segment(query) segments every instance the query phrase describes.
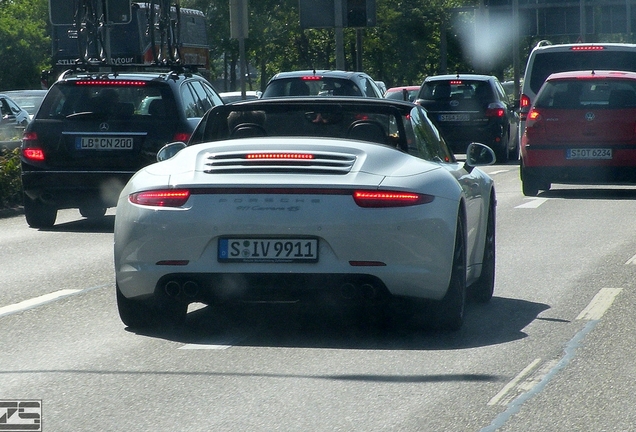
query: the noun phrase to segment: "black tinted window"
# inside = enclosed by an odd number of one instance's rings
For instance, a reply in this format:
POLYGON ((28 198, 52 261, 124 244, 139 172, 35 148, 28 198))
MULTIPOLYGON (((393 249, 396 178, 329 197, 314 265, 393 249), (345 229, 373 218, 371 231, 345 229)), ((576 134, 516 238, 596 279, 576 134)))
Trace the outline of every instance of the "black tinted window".
POLYGON ((150 101, 155 100, 162 100, 166 108, 174 110, 174 100, 168 86, 142 85, 77 85, 72 82, 66 82, 52 87, 49 91, 38 114, 38 118, 57 118, 82 113, 90 113, 120 116, 149 115, 150 101))
POLYGON ((481 105, 486 105, 496 100, 494 92, 489 82, 476 80, 453 80, 449 81, 432 81, 424 83, 418 98, 428 101, 447 100, 451 99, 459 101, 463 101, 468 100, 477 102, 481 105))
POLYGON ((532 72, 530 78, 530 87, 534 93, 538 93, 541 86, 551 73, 578 70, 613 70, 636 71, 636 52, 632 51, 628 52, 624 51, 607 51, 596 51, 538 52, 535 57, 532 66, 532 72))
POLYGON ((615 109, 636 107, 636 83, 626 80, 588 80, 576 79, 574 80, 557 80, 547 82, 538 97, 535 106, 541 108, 574 109, 605 108, 615 109))
POLYGON ((363 96, 362 91, 357 87, 353 81, 345 79, 327 78, 323 78, 310 76, 306 78, 277 79, 269 83, 262 97, 302 96, 363 96))

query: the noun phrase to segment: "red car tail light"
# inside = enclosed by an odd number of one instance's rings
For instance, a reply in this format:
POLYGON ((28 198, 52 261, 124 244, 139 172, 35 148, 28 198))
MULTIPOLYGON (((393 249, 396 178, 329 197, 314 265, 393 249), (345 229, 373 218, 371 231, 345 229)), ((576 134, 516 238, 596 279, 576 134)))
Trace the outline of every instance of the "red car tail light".
POLYGON ((187 143, 190 138, 191 134, 186 132, 177 132, 173 137, 173 142, 182 142, 187 143))
POLYGON ((605 47, 604 46, 592 45, 578 45, 571 48, 572 51, 601 51, 605 49, 605 47))
POLYGON ((168 189, 166 190, 156 190, 133 193, 129 195, 129 202, 136 204, 146 206, 173 207, 179 207, 184 205, 187 201, 191 193, 186 189, 168 189))
POLYGON ((400 207, 424 204, 432 202, 434 200, 434 196, 416 193, 393 191, 369 191, 359 190, 353 192, 353 197, 357 205, 361 207, 370 208, 395 207, 400 207))
POLYGON ((263 159, 267 160, 271 159, 294 160, 307 160, 314 159, 314 155, 305 153, 256 153, 252 154, 246 154, 245 157, 247 159, 263 159))
POLYGON ((91 80, 89 81, 75 81, 74 84, 78 86, 128 86, 137 87, 146 85, 146 81, 126 80, 91 80))
POLYGON ((505 109, 495 104, 492 104, 487 107, 485 114, 487 118, 488 117, 503 118, 505 115, 505 109))
POLYGON ((531 105, 531 101, 529 97, 527 95, 523 94, 522 94, 520 100, 520 109, 525 111, 526 113, 528 109, 529 109, 531 105))
POLYGON ((23 148, 22 153, 23 157, 28 160, 37 162, 41 162, 45 160, 45 156, 44 152, 40 147, 37 134, 34 132, 24 132, 22 139, 22 143, 23 148))
POLYGON ((302 80, 307 81, 318 81, 322 79, 322 76, 311 75, 309 76, 304 76, 300 79, 302 80))

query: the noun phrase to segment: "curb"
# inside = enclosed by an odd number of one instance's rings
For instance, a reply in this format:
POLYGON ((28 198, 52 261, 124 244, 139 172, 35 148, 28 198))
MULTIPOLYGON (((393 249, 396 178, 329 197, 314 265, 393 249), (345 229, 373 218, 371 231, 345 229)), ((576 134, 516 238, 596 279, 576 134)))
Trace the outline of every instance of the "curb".
POLYGON ((24 214, 24 210, 22 206, 18 206, 20 207, 10 208, 0 209, 0 218, 7 218, 16 216, 24 214))

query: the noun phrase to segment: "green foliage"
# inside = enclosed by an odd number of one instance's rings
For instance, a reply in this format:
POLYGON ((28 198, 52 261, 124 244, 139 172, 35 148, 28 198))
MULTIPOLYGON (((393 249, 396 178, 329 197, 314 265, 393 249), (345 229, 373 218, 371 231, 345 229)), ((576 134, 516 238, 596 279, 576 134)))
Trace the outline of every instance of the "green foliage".
MULTIPOLYGON (((377 80, 382 80, 389 86, 407 84, 418 84, 428 75, 441 72, 440 44, 441 26, 449 20, 449 8, 467 5, 468 1, 448 0, 376 0, 377 26, 363 29, 362 63, 363 69, 377 80)), ((333 29, 300 29, 299 0, 251 0, 249 4, 249 36, 246 40, 246 54, 247 60, 257 78, 249 83, 249 89, 262 90, 268 79, 279 71, 306 69, 335 69, 335 38, 333 29)), ((236 89, 238 85, 236 81, 238 66, 238 42, 230 38, 229 0, 182 0, 182 5, 203 10, 208 19, 213 74, 223 76, 225 70, 230 77, 221 87, 220 91, 236 89)), ((470 65, 466 63, 455 35, 451 31, 448 35, 448 70, 472 71, 470 65)), ((355 56, 356 30, 348 28, 344 30, 345 58, 345 70, 355 70, 355 56)))
POLYGON ((0 90, 6 90, 36 88, 40 88, 40 74, 42 70, 50 67, 50 39, 47 27, 48 19, 48 0, 5 0, 0 2, 0 55, 0 90))
POLYGON ((0 209, 15 207, 22 203, 22 187, 20 177, 20 168, 19 149, 15 149, 11 151, 0 150, 0 209))

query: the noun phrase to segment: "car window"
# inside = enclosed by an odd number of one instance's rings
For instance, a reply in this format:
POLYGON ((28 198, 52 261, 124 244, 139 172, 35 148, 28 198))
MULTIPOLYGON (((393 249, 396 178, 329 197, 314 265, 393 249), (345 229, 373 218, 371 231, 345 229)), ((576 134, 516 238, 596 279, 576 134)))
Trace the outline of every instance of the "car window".
POLYGON ((433 125, 424 110, 420 106, 412 109, 409 119, 406 123, 406 131, 409 144, 409 153, 420 158, 433 161, 451 162, 455 160, 454 156, 447 146, 437 129, 433 125))
POLYGON ((367 97, 381 97, 381 92, 379 88, 375 82, 374 81, 367 78, 363 78, 364 87, 363 91, 367 97))
POLYGON ((202 107, 197 97, 189 83, 185 83, 180 89, 182 101, 184 107, 186 118, 196 118, 204 116, 205 111, 202 107))
POLYGON ((537 99, 535 106, 541 108, 575 109, 602 108, 616 109, 632 107, 636 106, 636 85, 630 81, 624 80, 577 80, 556 80, 546 82, 537 99))
POLYGON ((403 125, 406 117, 399 115, 397 110, 388 111, 372 108, 368 111, 358 106, 350 106, 310 104, 298 106, 281 105, 263 105, 251 110, 249 106, 227 108, 230 104, 212 110, 202 119, 190 140, 190 144, 206 141, 215 141, 250 136, 294 136, 354 139, 386 145, 406 151, 409 137, 403 125))
POLYGON ((331 78, 327 78, 308 76, 308 77, 284 79, 277 79, 270 82, 266 88, 262 97, 301 96, 364 96, 363 91, 352 81, 347 79, 331 78))
POLYGON ((496 80, 494 81, 495 85, 495 90, 498 96, 498 99, 504 102, 508 103, 512 102, 509 100, 509 96, 504 89, 500 82, 501 81, 496 80))
POLYGON ((204 82, 199 82, 199 83, 207 94, 208 98, 211 102, 212 106, 222 105, 224 103, 222 99, 217 93, 211 86, 204 82))
POLYGON ((143 84, 133 85, 122 83, 122 85, 75 85, 72 81, 55 85, 51 88, 46 96, 38 113, 38 118, 58 118, 80 113, 91 113, 122 116, 149 115, 149 101, 155 99, 162 99, 166 108, 174 111, 174 99, 167 86, 143 84))

